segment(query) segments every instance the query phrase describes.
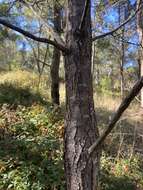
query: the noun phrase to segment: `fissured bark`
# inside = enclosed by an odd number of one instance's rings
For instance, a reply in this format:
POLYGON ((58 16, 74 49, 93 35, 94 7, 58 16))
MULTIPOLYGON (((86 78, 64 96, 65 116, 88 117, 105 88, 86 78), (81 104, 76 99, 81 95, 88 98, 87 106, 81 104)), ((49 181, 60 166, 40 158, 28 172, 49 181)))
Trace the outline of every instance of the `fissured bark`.
POLYGON ((65 64, 66 98, 66 116, 65 123, 64 150, 65 172, 66 178, 67 190, 97 190, 98 186, 99 159, 99 155, 96 151, 91 157, 88 156, 87 151, 88 149, 98 137, 98 133, 95 114, 93 98, 92 78, 91 71, 91 53, 92 49, 91 38, 91 24, 90 5, 88 6, 88 10, 83 24, 83 28, 81 32, 78 29, 84 8, 85 4, 85 0, 68 0, 67 21, 67 28, 66 39, 67 45, 70 49, 70 53, 65 56, 65 64))

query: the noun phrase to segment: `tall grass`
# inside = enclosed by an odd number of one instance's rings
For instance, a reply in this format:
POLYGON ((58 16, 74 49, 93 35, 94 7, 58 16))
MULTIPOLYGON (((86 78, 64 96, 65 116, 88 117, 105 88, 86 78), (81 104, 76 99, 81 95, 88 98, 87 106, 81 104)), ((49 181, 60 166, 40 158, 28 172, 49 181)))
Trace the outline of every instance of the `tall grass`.
POLYGON ((24 89, 27 88, 31 90, 33 92, 37 92, 37 91, 44 96, 47 97, 49 96, 48 91, 48 90, 50 86, 50 78, 48 76, 44 75, 43 74, 40 80, 40 84, 39 81, 39 75, 34 72, 30 71, 20 70, 16 70, 18 71, 12 71, 4 73, 1 73, 0 80, 0 84, 7 84, 12 85, 17 88, 19 88, 19 87, 24 89))

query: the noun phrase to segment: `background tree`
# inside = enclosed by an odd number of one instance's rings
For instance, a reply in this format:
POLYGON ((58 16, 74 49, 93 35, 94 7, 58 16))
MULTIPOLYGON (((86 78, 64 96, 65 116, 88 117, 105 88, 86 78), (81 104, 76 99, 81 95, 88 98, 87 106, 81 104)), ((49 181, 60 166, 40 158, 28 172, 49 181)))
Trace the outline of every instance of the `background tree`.
MULTIPOLYGON (((51 67, 51 97, 53 104, 55 104, 59 105, 60 103, 59 87, 60 83, 59 76, 60 57, 60 51, 55 47, 54 46, 53 55, 51 67)), ((62 12, 60 5, 59 7, 58 2, 55 2, 54 6, 53 10, 54 8, 54 28, 56 32, 60 35, 61 31, 61 10, 62 12)))
MULTIPOLYGON (((138 31, 139 39, 141 46, 139 50, 139 60, 140 74, 142 77, 143 73, 143 12, 141 9, 138 13, 137 19, 137 23, 138 31)), ((141 90, 141 107, 143 107, 143 90, 141 90)), ((140 5, 141 3, 142 5, 142 0, 138 0, 137 3, 137 9, 140 5)))

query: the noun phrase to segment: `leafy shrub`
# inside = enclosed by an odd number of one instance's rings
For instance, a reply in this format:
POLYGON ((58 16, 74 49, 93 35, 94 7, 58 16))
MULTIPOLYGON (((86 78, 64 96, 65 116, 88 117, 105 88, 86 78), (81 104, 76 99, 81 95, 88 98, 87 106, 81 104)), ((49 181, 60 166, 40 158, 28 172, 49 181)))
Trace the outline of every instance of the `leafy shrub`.
MULTIPOLYGON (((0 84, 0 104, 1 102, 0 111, 0 190, 61 190, 65 189, 65 184, 63 164, 63 143, 62 139, 63 137, 64 123, 63 121, 64 109, 60 107, 55 107, 43 100, 42 93, 37 93, 34 83, 36 79, 29 78, 32 73, 23 74, 26 72, 16 73, 11 73, 5 74, 1 77, 0 84), (18 79, 18 75, 22 75, 18 79)), ((123 157, 119 159, 110 157, 112 154, 113 149, 108 155, 102 155, 101 166, 101 189, 106 190, 135 190, 138 188, 143 188, 143 175, 142 170, 143 166, 139 157, 133 156, 131 160, 127 157, 123 157)), ((113 104, 118 101, 110 100, 110 104, 106 96, 105 101, 103 99, 97 100, 103 104, 98 107, 103 108, 97 111, 103 113, 102 118, 99 114, 101 124, 106 123, 108 119, 107 109, 109 112, 109 105, 113 108, 117 106, 113 104)), ((108 90, 110 81, 103 80, 102 87, 103 89, 108 90)))
POLYGON ((32 105, 31 107, 19 106, 14 110, 7 106, 3 106, 0 113, 1 121, 0 126, 7 129, 7 133, 11 135, 5 137, 0 140, 0 178, 2 179, 0 182, 0 189, 7 190, 40 190, 46 190, 64 189, 65 184, 64 179, 63 161, 62 156, 63 156, 62 149, 62 136, 59 132, 62 130, 60 125, 64 122, 61 115, 60 117, 60 108, 55 109, 51 106, 47 108, 37 104, 38 105, 32 105), (56 121, 54 116, 57 114, 56 121))
POLYGON ((19 88, 12 86, 14 85, 8 84, 4 83, 6 84, 0 84, 0 103, 1 105, 7 103, 5 104, 16 105, 25 105, 29 106, 36 102, 42 102, 40 103, 44 102, 40 94, 39 93, 35 93, 31 92, 32 91, 28 88, 23 88, 17 87, 19 88))
POLYGON ((143 187, 143 175, 140 164, 140 160, 139 157, 136 156, 135 158, 135 155, 131 161, 129 158, 121 158, 117 160, 116 159, 116 158, 107 157, 104 155, 101 160, 102 166, 101 181, 101 185, 103 190, 136 190, 139 185, 142 189, 143 187))

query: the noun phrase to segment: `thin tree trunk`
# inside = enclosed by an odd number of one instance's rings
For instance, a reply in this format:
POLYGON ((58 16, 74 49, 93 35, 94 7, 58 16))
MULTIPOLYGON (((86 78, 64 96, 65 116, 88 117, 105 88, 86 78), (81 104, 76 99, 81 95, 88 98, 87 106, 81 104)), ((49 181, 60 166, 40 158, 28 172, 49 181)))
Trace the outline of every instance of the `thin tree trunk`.
POLYGON ((51 68, 51 95, 52 103, 55 104, 59 105, 60 103, 59 87, 59 73, 60 57, 60 51, 56 48, 54 48, 52 61, 51 68))
MULTIPOLYGON (((121 81, 121 96, 123 100, 124 96, 124 91, 125 93, 124 87, 125 83, 124 85, 124 65, 125 53, 124 42, 122 42, 121 45, 121 63, 120 67, 121 81)), ((122 37, 124 40, 124 28, 122 31, 122 37)))
MULTIPOLYGON (((121 53, 120 68, 120 85, 121 97, 123 100, 124 96, 124 67, 125 53, 124 53, 125 51, 124 42, 121 42, 121 53)), ((123 5, 119 3, 119 25, 121 24, 123 19, 124 19, 125 15, 124 17, 125 13, 125 4, 123 4, 123 5), (122 16, 121 17, 122 10, 124 15, 122 16)), ((124 27, 123 27, 121 35, 121 38, 124 39, 124 27)))
MULTIPOLYGON (((143 76, 143 13, 142 9, 138 11, 137 18, 137 26, 138 32, 140 43, 142 47, 142 48, 139 49, 139 55, 140 71, 140 75, 143 76)), ((143 88, 141 91, 141 106, 143 109, 143 88)), ((142 0, 138 0, 137 3, 137 8, 139 8, 139 7, 143 2, 142 0)))
POLYGON ((99 83, 99 63, 97 59, 96 61, 96 52, 97 54, 96 49, 96 45, 94 42, 93 46, 93 50, 92 53, 93 51, 92 62, 92 71, 93 79, 95 82, 94 81, 93 85, 97 85, 98 87, 99 83))
POLYGON ((138 58, 137 62, 138 64, 138 68, 137 73, 138 79, 140 79, 141 73, 141 66, 140 59, 140 55, 138 53, 138 58))
MULTIPOLYGON (((143 50, 142 48, 140 58, 141 64, 140 62, 141 70, 140 68, 141 76, 143 76, 143 50)), ((143 109, 143 88, 141 91, 141 106, 143 109)), ((143 48, 143 29, 142 31, 142 42, 141 43, 143 48)))
POLYGON ((92 79, 91 70, 91 53, 92 49, 91 38, 91 25, 90 10, 89 5, 81 33, 79 33, 78 28, 83 11, 84 10, 85 0, 68 0, 67 30, 66 40, 67 44, 71 51, 68 55, 65 56, 65 66, 66 88, 66 112, 65 127, 64 146, 65 172, 66 178, 67 190, 97 190, 98 186, 99 162, 99 153, 96 152, 90 157, 86 154, 87 150, 98 137, 98 133, 94 108, 93 95, 92 79))
MULTIPOLYGON (((51 67, 51 95, 52 103, 55 104, 59 105, 60 103, 59 86, 59 74, 60 58, 60 51, 55 47, 54 46, 53 55, 51 67)), ((55 1, 54 10, 54 26, 55 30, 59 33, 61 32, 61 15, 60 11, 61 11, 59 7, 55 1)))

